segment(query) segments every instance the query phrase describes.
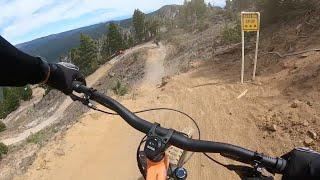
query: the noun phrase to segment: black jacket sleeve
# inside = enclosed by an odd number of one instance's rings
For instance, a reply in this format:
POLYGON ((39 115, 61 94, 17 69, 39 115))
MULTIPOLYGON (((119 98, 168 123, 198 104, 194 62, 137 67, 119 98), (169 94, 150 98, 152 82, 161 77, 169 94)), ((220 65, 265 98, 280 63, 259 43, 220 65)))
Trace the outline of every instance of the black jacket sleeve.
POLYGON ((12 45, 2 37, 0 35, 0 86, 23 86, 27 84, 36 84, 41 82, 46 78, 46 73, 43 67, 43 62, 40 58, 31 56, 19 50, 12 45))
POLYGON ((319 180, 320 178, 320 153, 319 153, 307 148, 295 148, 295 149, 288 153, 283 156, 282 157, 287 160, 287 164, 285 170, 284 169, 282 180, 300 180, 304 179, 309 180, 319 180))

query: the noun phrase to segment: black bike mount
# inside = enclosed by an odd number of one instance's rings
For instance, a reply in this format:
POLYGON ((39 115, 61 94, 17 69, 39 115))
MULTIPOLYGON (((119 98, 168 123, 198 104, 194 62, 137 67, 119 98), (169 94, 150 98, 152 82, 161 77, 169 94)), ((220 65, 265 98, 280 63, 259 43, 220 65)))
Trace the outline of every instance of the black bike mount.
POLYGON ((147 137, 144 149, 145 154, 148 159, 154 162, 158 162, 162 160, 163 159, 165 155, 165 151, 168 147, 169 146, 168 143, 174 131, 173 129, 169 129, 169 133, 164 136, 162 136, 156 133, 156 128, 161 126, 157 123, 154 123, 153 127, 150 130, 147 135, 147 137))

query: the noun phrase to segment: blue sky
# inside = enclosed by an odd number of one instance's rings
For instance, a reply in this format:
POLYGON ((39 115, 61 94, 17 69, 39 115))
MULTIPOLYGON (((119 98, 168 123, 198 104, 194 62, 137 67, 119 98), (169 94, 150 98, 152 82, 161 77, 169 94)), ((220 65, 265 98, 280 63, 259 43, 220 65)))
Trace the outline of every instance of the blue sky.
MULTIPOLYGON (((150 12, 156 10, 165 5, 170 4, 182 4, 184 0, 104 0, 0 0, 0 35, 2 36, 12 43, 16 44, 32 40, 33 39, 85 26, 106 21, 124 19, 132 16, 134 9, 138 8, 144 12, 150 12)), ((224 6, 226 0, 205 0, 219 6, 224 6)))

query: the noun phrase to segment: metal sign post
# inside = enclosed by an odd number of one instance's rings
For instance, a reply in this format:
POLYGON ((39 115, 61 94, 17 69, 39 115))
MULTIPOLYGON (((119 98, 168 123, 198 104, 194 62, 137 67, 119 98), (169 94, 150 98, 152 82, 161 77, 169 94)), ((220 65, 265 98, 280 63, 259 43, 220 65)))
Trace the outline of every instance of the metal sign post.
POLYGON ((257 32, 256 48, 255 55, 254 63, 253 78, 254 81, 255 77, 257 64, 258 52, 259 41, 260 21, 260 13, 258 12, 241 12, 241 18, 242 36, 242 57, 241 76, 241 82, 243 85, 244 81, 244 74, 245 48, 245 33, 243 32, 257 32))
POLYGON ((257 64, 258 54, 259 40, 259 36, 260 32, 258 29, 257 34, 256 46, 255 55, 254 63, 253 76, 253 80, 255 80, 256 72, 257 64))
MULTIPOLYGON (((245 39, 244 32, 243 28, 241 32, 242 36, 242 62, 241 66, 242 64, 241 69, 241 82, 243 85, 244 81, 244 69, 245 53, 245 39)), ((241 18, 241 24, 243 24, 243 18, 241 18)))
POLYGON ((245 54, 245 45, 244 44, 245 40, 244 35, 244 31, 242 31, 242 59, 241 74, 241 82, 243 85, 244 81, 244 68, 245 54))

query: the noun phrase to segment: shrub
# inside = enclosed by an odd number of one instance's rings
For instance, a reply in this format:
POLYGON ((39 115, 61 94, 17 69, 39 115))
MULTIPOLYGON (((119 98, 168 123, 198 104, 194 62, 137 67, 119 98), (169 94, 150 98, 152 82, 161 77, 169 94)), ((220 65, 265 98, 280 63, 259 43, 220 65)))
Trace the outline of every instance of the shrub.
POLYGON ((228 43, 237 43, 241 41, 241 31, 240 27, 241 28, 239 24, 235 24, 237 25, 225 25, 222 30, 221 33, 222 38, 223 42, 228 43))
POLYGON ((122 96, 124 96, 128 91, 127 87, 124 85, 123 85, 118 79, 112 88, 113 92, 117 95, 122 96))
POLYGON ((8 153, 8 149, 7 145, 3 144, 5 143, 0 142, 0 158, 1 160, 2 156, 8 153))
POLYGON ((16 109, 19 105, 19 96, 15 92, 8 90, 5 89, 4 94, 4 98, 3 102, 0 103, 0 118, 5 118, 8 114, 16 109))
POLYGON ((43 131, 39 131, 39 132, 32 134, 27 138, 27 143, 40 144, 44 138, 45 134, 43 131))
POLYGON ((285 0, 287 1, 279 0, 258 0, 257 3, 258 8, 262 13, 262 20, 263 24, 271 24, 276 22, 280 20, 283 20, 288 21, 294 18, 299 16, 303 16, 309 11, 316 11, 318 6, 317 5, 318 2, 315 0, 285 0))
POLYGON ((20 96, 22 100, 27 101, 25 100, 30 100, 32 96, 32 91, 30 87, 31 86, 27 86, 25 87, 20 89, 20 96))
POLYGON ((159 33, 155 36, 155 40, 159 42, 162 38, 161 34, 159 33))
POLYGON ((3 91, 4 99, 1 103, 0 101, 0 118, 4 118, 10 113, 18 108, 21 99, 22 100, 29 100, 32 96, 32 91, 30 87, 29 86, 25 86, 26 87, 24 87, 4 88, 3 91))
POLYGON ((209 28, 209 24, 204 22, 200 23, 199 23, 197 27, 200 32, 207 30, 209 28))
POLYGON ((1 119, 5 118, 7 114, 4 108, 4 103, 2 102, 0 102, 0 117, 1 119))
POLYGON ((0 132, 4 131, 5 129, 6 131, 6 126, 1 120, 0 123, 0 132))
POLYGON ((133 54, 133 57, 134 61, 137 61, 139 57, 139 53, 137 52, 133 54))
POLYGON ((318 11, 319 4, 319 0, 227 0, 225 8, 232 19, 239 16, 239 12, 244 11, 249 11, 256 10, 262 13, 261 19, 262 17, 262 25, 266 25, 278 22, 279 21, 288 21, 292 19, 300 16, 304 16, 307 12, 312 11, 318 11))
POLYGON ((39 86, 42 87, 45 91, 44 96, 46 96, 53 88, 52 87, 45 84, 43 84, 39 86))

